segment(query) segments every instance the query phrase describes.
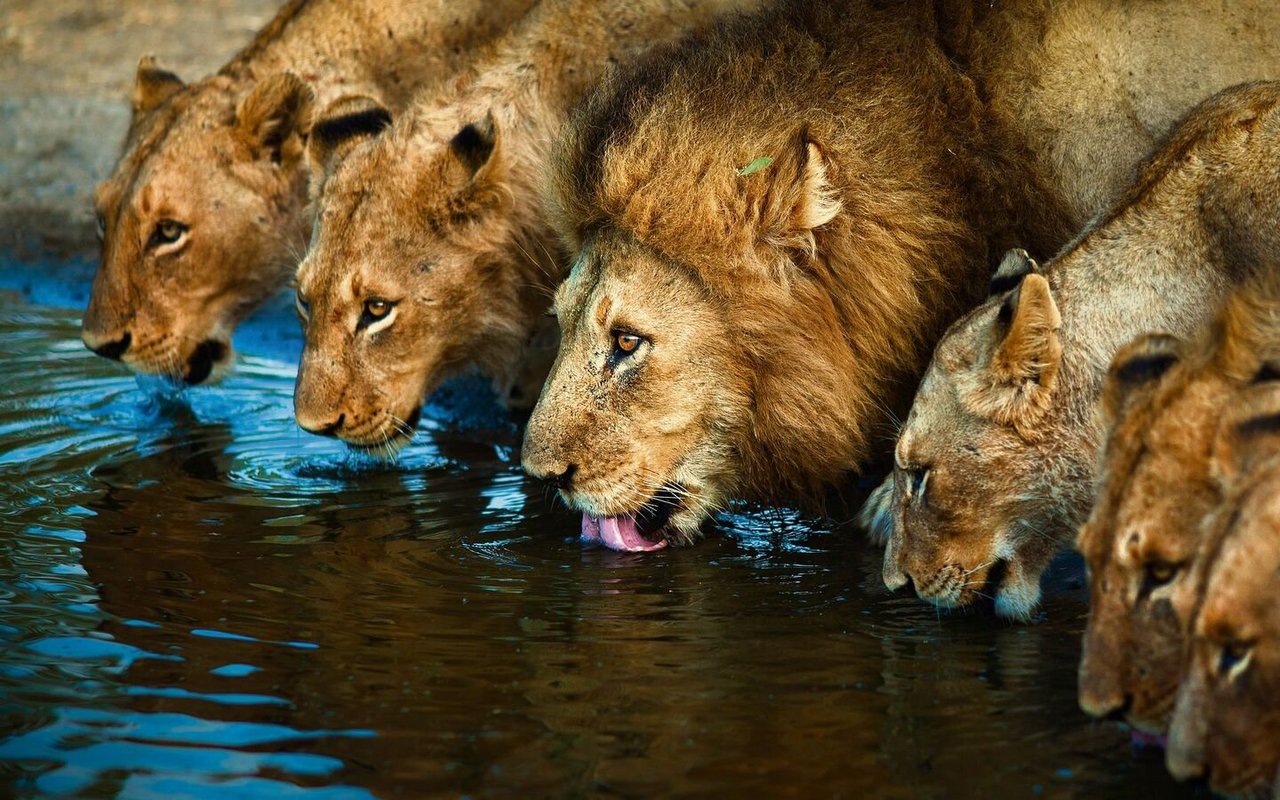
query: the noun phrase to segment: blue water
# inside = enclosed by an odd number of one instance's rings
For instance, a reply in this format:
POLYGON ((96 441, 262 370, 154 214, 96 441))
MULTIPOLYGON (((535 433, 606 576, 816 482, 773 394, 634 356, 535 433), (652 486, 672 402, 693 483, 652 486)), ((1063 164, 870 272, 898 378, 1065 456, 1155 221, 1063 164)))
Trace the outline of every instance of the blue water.
POLYGON ((831 521, 744 507, 725 515, 699 546, 640 556, 580 548, 576 519, 517 470, 518 431, 474 382, 460 382, 434 404, 417 439, 394 466, 367 462, 292 425, 290 398, 298 339, 288 308, 276 303, 239 332, 236 373, 222 386, 157 397, 79 344, 76 307, 84 295, 72 272, 1 273, 0 331, 0 797, 255 798, 687 796, 1080 797, 1178 796, 1155 753, 1133 753, 1120 726, 1089 722, 1075 707, 1074 676, 1086 605, 1068 570, 1037 625, 1015 626, 982 613, 945 615, 879 587, 878 556, 837 508, 831 521))

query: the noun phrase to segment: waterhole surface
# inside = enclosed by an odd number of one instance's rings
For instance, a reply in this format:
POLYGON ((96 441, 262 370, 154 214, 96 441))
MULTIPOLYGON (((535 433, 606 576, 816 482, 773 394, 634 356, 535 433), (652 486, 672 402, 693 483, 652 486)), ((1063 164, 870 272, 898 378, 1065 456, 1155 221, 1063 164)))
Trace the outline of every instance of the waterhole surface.
POLYGON ((674 796, 1082 797, 1177 796, 1155 753, 1133 753, 1120 726, 1090 722, 1076 708, 1073 690, 1085 601, 1070 584, 1050 598, 1040 624, 1018 627, 982 614, 948 615, 878 588, 879 556, 846 521, 820 522, 783 511, 729 514, 698 547, 635 556, 581 548, 574 535, 579 522, 518 472, 516 430, 429 420, 398 463, 388 468, 351 459, 337 444, 299 433, 290 417, 294 364, 251 338, 232 378, 218 388, 156 398, 116 366, 87 353, 78 341, 77 314, 8 295, 0 303, 0 796, 296 798, 674 796))

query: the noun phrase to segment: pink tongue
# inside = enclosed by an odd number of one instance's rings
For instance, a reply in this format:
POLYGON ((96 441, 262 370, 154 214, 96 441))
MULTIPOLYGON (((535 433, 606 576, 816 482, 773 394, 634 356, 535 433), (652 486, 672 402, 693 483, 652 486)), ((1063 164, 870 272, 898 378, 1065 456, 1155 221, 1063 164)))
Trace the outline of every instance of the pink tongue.
POLYGON ((1152 734, 1135 729, 1131 729, 1131 746, 1141 748, 1145 748, 1158 747, 1164 750, 1167 746, 1167 737, 1162 735, 1152 734))
POLYGON ((596 518, 584 513, 581 528, 581 538, 584 543, 600 542, 610 549, 626 552, 643 552, 661 549, 667 545, 666 539, 661 539, 655 542, 650 542, 638 531, 634 517, 628 516, 596 518))

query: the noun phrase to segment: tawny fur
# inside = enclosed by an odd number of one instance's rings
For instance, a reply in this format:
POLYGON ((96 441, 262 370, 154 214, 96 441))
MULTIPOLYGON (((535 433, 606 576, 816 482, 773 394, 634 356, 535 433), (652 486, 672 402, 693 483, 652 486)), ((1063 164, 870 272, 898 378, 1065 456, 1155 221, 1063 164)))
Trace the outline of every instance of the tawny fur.
MULTIPOLYGON (((405 419, 443 379, 471 367, 492 378, 502 400, 527 408, 537 396, 554 350, 555 329, 545 315, 553 289, 563 275, 566 258, 547 221, 540 193, 553 141, 583 94, 615 64, 628 62, 650 46, 670 41, 732 9, 753 6, 756 0, 626 0, 543 0, 507 35, 478 54, 470 68, 445 86, 425 93, 386 130, 366 131, 355 121, 346 140, 313 147, 316 236, 298 274, 300 292, 313 308, 294 402, 300 423, 311 428, 344 416, 338 435, 357 445, 379 440, 385 429, 358 423, 373 417, 405 419), (364 301, 373 295, 397 301, 395 325, 371 339, 355 331, 364 301)), ((318 126, 351 114, 350 100, 319 112, 318 126)))
POLYGON ((1257 421, 1280 411, 1280 378, 1274 367, 1280 360, 1280 270, 1270 267, 1231 295, 1213 322, 1189 342, 1169 342, 1166 337, 1144 337, 1117 354, 1104 388, 1106 415, 1112 419, 1102 461, 1097 500, 1077 542, 1090 567, 1092 603, 1080 671, 1080 703, 1087 712, 1104 717, 1123 707, 1131 724, 1153 733, 1163 732, 1169 721, 1182 669, 1185 634, 1198 590, 1193 576, 1214 528, 1208 517, 1219 506, 1238 476, 1280 450, 1280 426, 1269 434, 1257 421))
MULTIPOLYGON (((1195 600, 1179 689, 1169 735, 1166 764, 1179 780, 1207 776, 1211 790, 1226 796, 1271 797, 1280 759, 1280 607, 1275 601, 1276 578, 1280 564, 1280 459, 1274 434, 1270 437, 1271 459, 1252 465, 1230 486, 1206 536, 1213 540, 1202 548, 1193 570, 1195 600)), ((1274 428, 1278 420, 1273 402, 1267 425, 1274 428)))
POLYGON ((340 0, 293 0, 219 73, 189 85, 146 58, 140 64, 133 98, 134 114, 122 155, 111 176, 99 187, 95 201, 104 232, 101 262, 83 324, 84 340, 94 348, 131 336, 123 361, 135 370, 189 378, 188 360, 203 341, 229 345, 232 330, 256 305, 287 284, 310 229, 304 214, 307 179, 302 146, 310 105, 355 90, 376 95, 399 108, 414 88, 453 72, 472 43, 489 38, 529 4, 529 0, 475 2, 340 0), (189 229, 177 247, 149 246, 155 227, 163 219, 177 220, 189 229))
POLYGON ((914 578, 917 588, 950 563, 969 575, 965 603, 975 599, 993 565, 1003 560, 1009 569, 996 597, 998 611, 1025 617, 1038 604, 1040 575, 1057 551, 1065 547, 1089 510, 1097 455, 1106 423, 1097 412, 1104 374, 1111 357, 1131 338, 1152 330, 1187 336, 1197 329, 1235 283, 1280 252, 1280 229, 1273 223, 1280 209, 1280 84, 1259 83, 1226 90, 1195 109, 1148 162, 1131 189, 1057 257, 1023 283, 1048 279, 1049 301, 1062 323, 1048 342, 1032 340, 1023 360, 1052 381, 1010 380, 998 356, 1028 344, 1016 328, 1024 314, 1046 315, 1042 310, 1023 308, 1016 293, 995 296, 954 324, 939 343, 897 442, 898 471, 873 497, 862 517, 889 539, 884 572, 886 584, 895 588, 914 578), (891 488, 911 470, 929 469, 929 494, 923 503, 891 488))
MULTIPOLYGON (((581 258, 557 302, 564 336, 558 364, 526 436, 525 466, 535 474, 551 476, 575 467, 584 487, 565 496, 586 512, 628 513, 655 483, 679 484, 688 495, 670 536, 687 542, 706 513, 738 495, 787 500, 816 496, 873 457, 943 327, 978 297, 995 257, 1016 242, 1042 254, 1056 249, 1085 218, 1071 209, 1091 208, 1080 174, 1054 175, 1057 161, 1037 157, 1114 116, 1138 60, 1159 61, 1170 76, 1187 68, 1188 55, 1148 57, 1157 48, 1140 44, 1156 30, 1189 40, 1201 35, 1185 29, 1091 30, 1085 14, 1022 15, 1019 4, 880 4, 853 3, 835 11, 788 6, 666 53, 593 95, 562 146, 553 193, 563 236, 581 258), (1058 47, 1092 33, 1123 39, 1143 56, 1098 59, 1102 106, 1067 121, 1070 95, 1041 91, 1032 61, 1069 68, 1082 54, 1058 47), (650 317, 653 346, 634 382, 610 390, 608 306, 613 316, 650 317), (659 346, 658 336, 710 319, 688 351, 659 346), (1039 116, 1000 113, 1015 95, 1031 95, 1039 116), (763 155, 775 160, 766 168, 740 177, 737 170, 763 155), (960 28, 939 28, 938 8, 962 21, 960 28), (812 209, 836 209, 829 222, 814 227, 812 209), (636 388, 671 373, 676 380, 668 387, 636 388), (635 294, 640 308, 618 310, 622 294, 635 294), (1056 37, 1055 24, 1074 26, 1077 37, 1056 37)), ((1139 156, 1110 148, 1089 164, 1090 179, 1105 170, 1110 184, 1127 181, 1139 156)), ((1174 93, 1158 104, 1169 121, 1191 107, 1200 96, 1174 93)))

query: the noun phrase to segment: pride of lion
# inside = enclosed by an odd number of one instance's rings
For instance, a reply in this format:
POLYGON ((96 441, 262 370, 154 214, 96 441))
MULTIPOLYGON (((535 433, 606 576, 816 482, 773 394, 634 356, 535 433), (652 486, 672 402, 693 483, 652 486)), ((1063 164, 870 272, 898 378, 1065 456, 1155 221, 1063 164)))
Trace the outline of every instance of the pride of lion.
POLYGON ((1123 717, 1144 741, 1165 743, 1169 771, 1234 796, 1271 791, 1280 763, 1280 463, 1280 82, 1280 5, 1268 0, 889 0, 491 0, 487 2, 294 0, 219 73, 189 85, 147 57, 138 64, 131 125, 119 163, 95 195, 103 250, 83 328, 84 343, 96 353, 186 386, 214 382, 231 369, 235 326, 282 289, 292 288, 305 339, 294 397, 300 427, 386 459, 411 442, 425 402, 445 378, 475 370, 492 381, 499 404, 530 411, 520 461, 579 514, 583 542, 636 553, 696 543, 708 519, 742 501, 824 508, 827 497, 888 471, 858 517, 884 551, 882 581, 948 610, 990 601, 999 617, 1034 620, 1048 564, 1074 544, 1088 567, 1090 610, 1079 673, 1079 705, 1094 717, 1123 717))

